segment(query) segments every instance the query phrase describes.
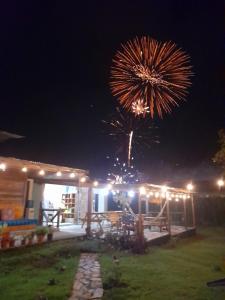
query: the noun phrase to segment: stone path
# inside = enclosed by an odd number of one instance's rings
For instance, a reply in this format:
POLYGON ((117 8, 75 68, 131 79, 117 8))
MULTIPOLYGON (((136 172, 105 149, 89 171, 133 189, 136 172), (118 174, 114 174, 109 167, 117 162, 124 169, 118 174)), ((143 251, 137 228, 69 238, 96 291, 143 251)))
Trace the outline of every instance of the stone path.
POLYGON ((82 253, 80 258, 79 265, 75 280, 71 297, 68 299, 70 300, 99 299, 101 299, 103 295, 103 291, 102 282, 100 271, 100 265, 99 263, 97 254, 86 253, 82 253))

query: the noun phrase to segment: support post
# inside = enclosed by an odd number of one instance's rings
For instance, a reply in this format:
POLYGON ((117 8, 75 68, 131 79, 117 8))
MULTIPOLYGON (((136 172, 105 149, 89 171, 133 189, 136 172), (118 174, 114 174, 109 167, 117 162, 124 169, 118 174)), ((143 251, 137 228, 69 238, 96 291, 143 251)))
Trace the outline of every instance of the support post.
POLYGON ((193 194, 191 194, 191 198, 192 212, 192 222, 194 229, 196 226, 195 211, 194 201, 193 194))
POLYGON ((183 199, 183 203, 184 213, 184 226, 186 230, 187 228, 187 212, 186 205, 186 201, 187 200, 183 199))
POLYGON ((139 249, 139 250, 141 253, 144 252, 144 231, 143 220, 141 212, 141 198, 139 193, 138 196, 138 216, 137 233, 137 238, 139 249))
POLYGON ((91 235, 91 221, 92 205, 92 189, 90 186, 88 189, 88 201, 87 205, 88 203, 87 208, 87 223, 86 232, 88 237, 92 236, 91 235))
POLYGON ((167 212, 168 226, 168 232, 170 236, 171 234, 171 227, 170 212, 170 200, 166 199, 167 203, 166 208, 167 206, 167 212))

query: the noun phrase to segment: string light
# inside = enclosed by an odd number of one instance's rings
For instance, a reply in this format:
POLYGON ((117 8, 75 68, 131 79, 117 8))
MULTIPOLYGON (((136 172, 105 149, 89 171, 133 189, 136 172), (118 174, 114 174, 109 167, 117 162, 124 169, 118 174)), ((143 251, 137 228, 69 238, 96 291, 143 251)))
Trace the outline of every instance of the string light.
POLYGON ((25 173, 28 171, 27 167, 24 167, 20 170, 25 173))
POLYGON ((70 178, 74 178, 75 176, 75 174, 74 173, 70 173, 69 177, 70 175, 70 178))
POLYGON ((161 190, 164 194, 167 190, 169 188, 166 186, 162 186, 161 189, 161 190))
POLYGON ((0 169, 1 171, 5 171, 6 169, 6 164, 2 163, 0 165, 0 169))
POLYGON ((108 184, 107 187, 108 190, 111 190, 112 188, 112 184, 108 184))
POLYGON ((80 180, 81 183, 85 183, 86 182, 86 178, 84 177, 83 176, 80 180))
POLYGON ((59 170, 56 174, 57 177, 61 177, 62 175, 62 174, 59 170))
POLYGON ((130 190, 129 192, 128 190, 128 196, 131 198, 133 198, 135 194, 134 191, 130 190))
POLYGON ((140 195, 145 195, 146 194, 146 190, 145 187, 140 187, 139 191, 140 193, 140 195))
POLYGON ((186 184, 188 185, 186 186, 187 190, 192 191, 194 187, 193 187, 192 183, 188 183, 190 184, 186 184))
POLYGON ((93 186, 96 186, 94 187, 98 186, 99 182, 98 184, 98 181, 94 181, 93 184, 93 186))
POLYGON ((160 194, 158 193, 160 192, 155 192, 155 197, 158 198, 160 194))
POLYGON ((39 175, 43 176, 44 174, 45 176, 45 171, 44 170, 40 170, 39 173, 39 175))
POLYGON ((218 186, 221 188, 223 185, 224 187, 224 180, 223 179, 219 179, 217 182, 218 186))

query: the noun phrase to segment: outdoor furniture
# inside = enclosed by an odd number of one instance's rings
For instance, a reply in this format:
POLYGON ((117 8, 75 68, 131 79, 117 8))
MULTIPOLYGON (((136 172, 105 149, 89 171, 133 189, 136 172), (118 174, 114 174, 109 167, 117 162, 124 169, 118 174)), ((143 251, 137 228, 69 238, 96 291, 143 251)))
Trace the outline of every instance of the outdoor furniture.
POLYGON ((42 209, 42 224, 46 223, 47 227, 49 225, 54 225, 52 224, 56 223, 56 227, 59 228, 60 218, 60 214, 61 216, 62 209, 42 209))
POLYGON ((123 215, 121 217, 121 228, 123 231, 128 233, 128 235, 130 235, 130 231, 135 232, 135 219, 133 215, 129 213, 123 213, 123 215))
POLYGON ((144 216, 144 228, 149 228, 150 230, 152 226, 154 226, 159 227, 160 231, 161 233, 163 228, 164 228, 168 229, 168 225, 167 218, 165 217, 154 217, 144 216))
MULTIPOLYGON (((103 231, 102 224, 104 221, 108 221, 107 214, 103 212, 102 213, 96 212, 92 213, 91 214, 91 220, 90 218, 91 223, 97 223, 99 226, 101 231, 103 231)), ((86 222, 87 224, 88 214, 89 213, 86 213, 84 218, 81 218, 82 224, 82 229, 84 225, 86 222)))

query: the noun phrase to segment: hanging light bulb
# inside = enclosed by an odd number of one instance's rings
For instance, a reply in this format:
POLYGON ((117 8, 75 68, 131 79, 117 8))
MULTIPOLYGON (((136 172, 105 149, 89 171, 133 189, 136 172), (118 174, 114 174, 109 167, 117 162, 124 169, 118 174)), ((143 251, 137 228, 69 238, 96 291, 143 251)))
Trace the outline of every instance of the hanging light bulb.
POLYGON ((0 163, 0 171, 5 171, 6 169, 6 164, 4 163, 0 163))
POLYGON ((44 176, 45 175, 45 171, 44 170, 40 170, 39 173, 39 175, 44 176))
POLYGON ((80 180, 81 183, 85 183, 86 182, 86 178, 84 177, 83 176, 80 180))
POLYGON ((27 167, 24 167, 20 170, 25 173, 28 171, 27 167))
POLYGON ((62 174, 59 170, 56 174, 57 177, 61 177, 62 175, 62 174))

